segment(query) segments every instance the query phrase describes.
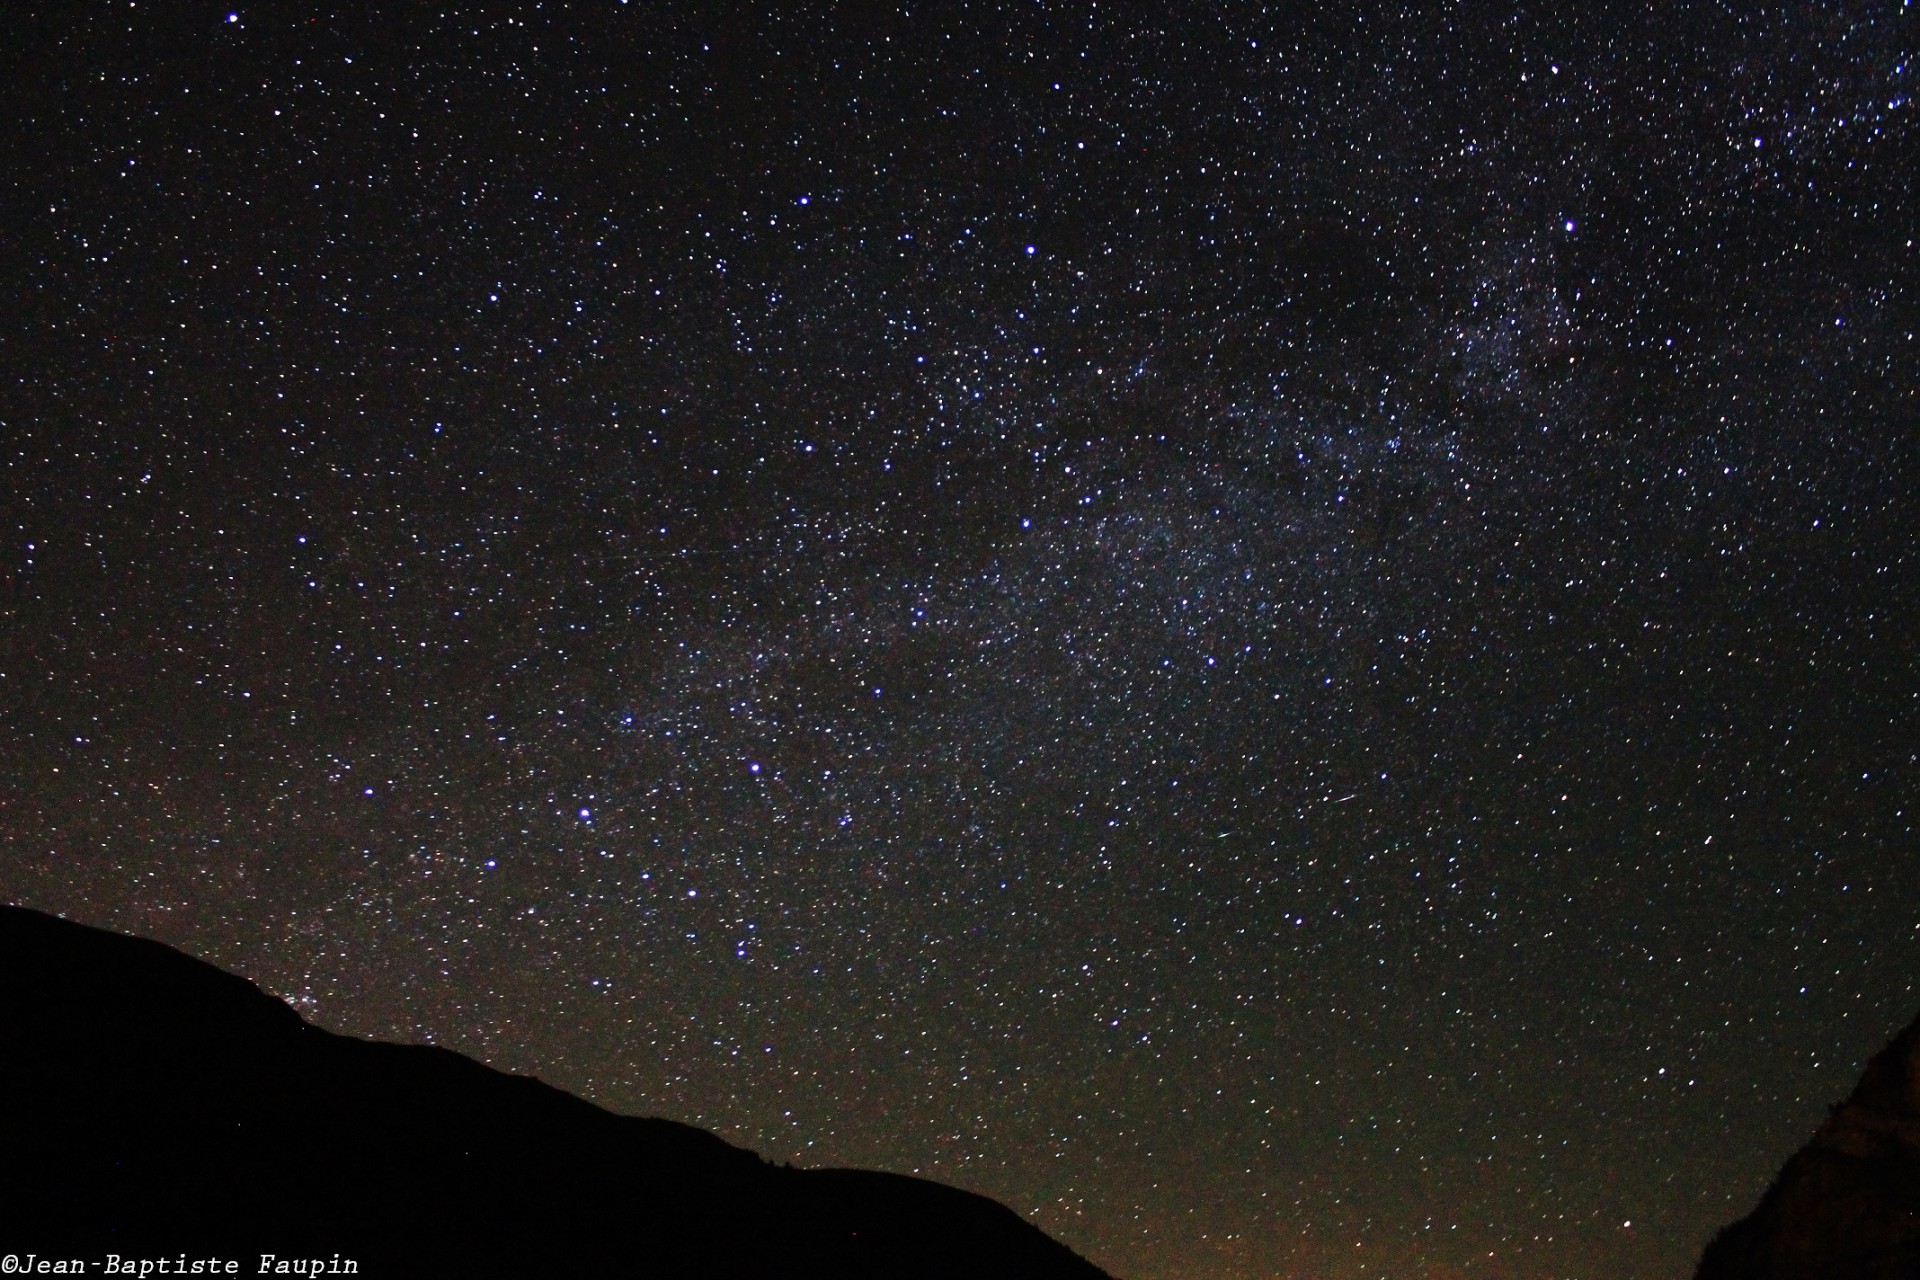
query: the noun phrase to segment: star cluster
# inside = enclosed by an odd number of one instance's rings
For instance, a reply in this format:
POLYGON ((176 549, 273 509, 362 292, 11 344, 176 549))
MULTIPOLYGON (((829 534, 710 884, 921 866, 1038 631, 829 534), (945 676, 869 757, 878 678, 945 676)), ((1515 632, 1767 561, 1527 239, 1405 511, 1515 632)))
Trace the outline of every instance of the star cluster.
POLYGON ((1911 8, 1852 1, 1757 15, 1713 6, 1215 6, 1191 13, 1103 2, 838 7, 593 3, 262 9, 117 0, 12 16, 0 62, 6 311, 0 327, 0 890, 11 900, 166 939, 250 976, 329 1028, 444 1044, 625 1110, 698 1122, 773 1158, 913 1171, 995 1195, 1119 1276, 1681 1276, 1916 1004, 1915 750, 1920 371, 1911 8))

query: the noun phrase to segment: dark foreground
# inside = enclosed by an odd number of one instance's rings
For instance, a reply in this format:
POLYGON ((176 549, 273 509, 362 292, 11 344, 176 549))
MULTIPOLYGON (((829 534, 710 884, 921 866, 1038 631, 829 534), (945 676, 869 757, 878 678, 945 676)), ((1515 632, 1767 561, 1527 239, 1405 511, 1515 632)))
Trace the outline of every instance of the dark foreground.
POLYGON ((529 1078, 507 1075, 445 1050, 356 1040, 319 1030, 249 983, 157 943, 103 932, 19 908, 0 907, 0 1131, 6 1142, 0 1185, 0 1254, 87 1259, 89 1275, 104 1273, 109 1255, 150 1260, 237 1260, 236 1274, 259 1274, 263 1252, 284 1259, 356 1260, 362 1276, 609 1276, 1101 1280, 1104 1274, 994 1201, 924 1180, 855 1170, 799 1170, 772 1165, 701 1130, 663 1120, 618 1116, 529 1078))
POLYGON ((1705 1252, 1695 1280, 1920 1280, 1920 1022, 1917 1018, 1869 1063, 1853 1093, 1787 1163, 1752 1215, 1720 1231, 1705 1252))

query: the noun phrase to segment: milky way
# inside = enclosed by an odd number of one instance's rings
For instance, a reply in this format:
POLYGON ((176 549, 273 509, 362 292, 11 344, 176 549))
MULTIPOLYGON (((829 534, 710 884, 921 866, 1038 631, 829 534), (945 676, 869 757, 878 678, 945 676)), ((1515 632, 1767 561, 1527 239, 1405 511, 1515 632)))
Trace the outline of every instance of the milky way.
POLYGON ((1916 426, 1914 18, 1904 3, 1839 3, 1756 17, 1701 5, 1324 9, 1022 4, 840 9, 605 3, 277 11, 140 1, 11 15, 0 66, 5 314, 0 317, 0 895, 82 920, 157 936, 249 976, 328 1028, 446 1045, 625 1110, 691 1120, 777 1159, 914 1171, 997 1196, 1122 1277, 1681 1276, 1916 1005, 1916 426))

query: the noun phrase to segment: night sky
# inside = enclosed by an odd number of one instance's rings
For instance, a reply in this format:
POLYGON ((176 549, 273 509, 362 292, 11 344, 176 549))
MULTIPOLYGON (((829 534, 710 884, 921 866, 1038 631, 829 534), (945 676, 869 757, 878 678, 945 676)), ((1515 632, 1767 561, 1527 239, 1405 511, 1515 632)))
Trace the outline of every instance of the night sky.
POLYGON ((254 979, 329 1029, 445 1045, 626 1111, 689 1120, 775 1159, 917 1172, 996 1196, 1126 1280, 1268 1277, 1681 1277, 1919 1004, 1920 237, 1914 10, 1903 0, 1794 5, 1279 6, 1080 3, 801 6, 673 3, 226 6, 122 1, 8 6, 0 47, 0 898, 168 941, 254 979))

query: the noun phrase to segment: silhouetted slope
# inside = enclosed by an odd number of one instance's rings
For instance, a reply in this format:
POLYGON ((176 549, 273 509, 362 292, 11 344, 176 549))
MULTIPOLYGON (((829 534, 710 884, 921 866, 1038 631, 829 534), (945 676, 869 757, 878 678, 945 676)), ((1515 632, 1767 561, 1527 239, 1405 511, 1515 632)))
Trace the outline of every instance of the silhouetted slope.
POLYGON ((1706 1249, 1695 1280, 1920 1280, 1920 1021, 1916 1019, 1870 1062, 1856 1088, 1800 1151, 1791 1157, 1752 1215, 1722 1230, 1706 1249))
POLYGON ((19 908, 0 907, 0 1252, 167 1252, 196 1248, 247 1260, 256 1252, 359 1257, 364 1276, 574 1275, 1097 1280, 1104 1274, 994 1201, 924 1180, 871 1172, 778 1168, 705 1132, 663 1120, 618 1116, 531 1079, 503 1074, 443 1049, 361 1041, 315 1029, 249 983, 157 943, 103 932, 19 908))

